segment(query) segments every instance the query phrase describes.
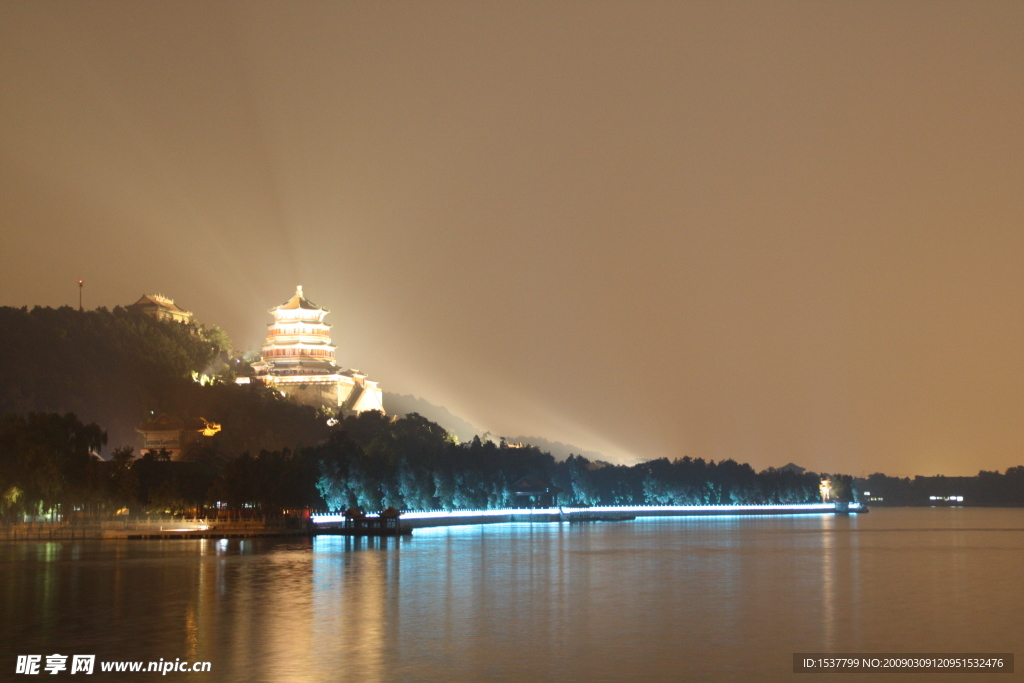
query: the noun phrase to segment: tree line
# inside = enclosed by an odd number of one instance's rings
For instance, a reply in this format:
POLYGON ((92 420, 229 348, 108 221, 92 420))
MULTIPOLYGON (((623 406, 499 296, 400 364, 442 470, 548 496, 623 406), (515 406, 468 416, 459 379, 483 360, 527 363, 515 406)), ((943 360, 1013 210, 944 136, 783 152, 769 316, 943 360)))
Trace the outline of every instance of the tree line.
POLYGON ((1009 467, 1003 472, 982 470, 975 477, 918 476, 911 478, 890 477, 878 472, 858 481, 859 488, 869 494, 870 504, 884 506, 923 506, 949 503, 949 498, 962 497, 962 504, 974 506, 1019 507, 1024 505, 1024 466, 1009 467))
POLYGON ((63 516, 159 512, 186 514, 273 515, 304 510, 343 510, 354 506, 370 511, 392 506, 401 509, 491 509, 515 506, 514 483, 523 477, 540 478, 563 490, 558 499, 562 505, 721 504, 804 503, 818 501, 818 475, 771 469, 760 472, 731 460, 707 462, 699 458, 661 459, 630 466, 594 462, 574 454, 562 462, 535 447, 514 447, 478 438, 461 444, 440 426, 414 413, 395 420, 373 411, 347 417, 329 429, 325 439, 311 446, 229 454, 214 439, 188 447, 179 461, 171 461, 166 452, 149 451, 137 456, 131 447, 117 447, 108 461, 94 456, 107 437, 97 424, 85 424, 72 414, 32 413, 25 416, 9 413, 0 417, 0 516, 7 520, 59 510, 63 516))
MULTIPOLYGON (((373 411, 346 417, 325 430, 325 438, 309 446, 232 454, 217 437, 188 447, 179 461, 171 461, 166 452, 135 453, 131 447, 116 448, 108 461, 94 455, 106 442, 106 434, 96 423, 86 424, 71 414, 37 413, 0 415, 0 517, 9 520, 59 509, 64 516, 159 512, 196 514, 263 515, 361 508, 370 512, 392 506, 401 509, 496 509, 523 504, 515 498, 514 484, 523 477, 542 479, 562 490, 558 502, 563 505, 674 505, 791 504, 819 502, 820 474, 770 468, 760 472, 730 459, 714 462, 699 458, 659 459, 632 465, 613 465, 574 455, 561 461, 533 446, 515 447, 478 438, 463 444, 438 425, 414 413, 395 419, 373 411)), ((855 482, 849 475, 829 474, 834 500, 863 500, 861 490, 891 505, 935 505, 929 497, 961 495, 969 505, 1024 505, 1024 467, 1014 467, 1003 473, 981 471, 977 477, 923 477, 900 479, 877 474, 855 482)))

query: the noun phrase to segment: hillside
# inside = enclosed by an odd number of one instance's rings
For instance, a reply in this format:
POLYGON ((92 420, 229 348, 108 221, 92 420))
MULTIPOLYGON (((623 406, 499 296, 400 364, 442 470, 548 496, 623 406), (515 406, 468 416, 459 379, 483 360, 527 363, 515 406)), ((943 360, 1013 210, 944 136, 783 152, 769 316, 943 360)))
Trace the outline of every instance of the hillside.
POLYGON ((30 412, 75 413, 81 420, 98 424, 108 433, 107 452, 121 446, 135 446, 139 441, 136 427, 150 416, 164 412, 181 416, 201 416, 223 424, 224 430, 216 438, 219 447, 230 452, 291 447, 299 443, 313 443, 325 437, 326 429, 311 408, 291 404, 261 385, 235 386, 227 363, 230 340, 217 328, 163 321, 119 307, 81 312, 71 308, 22 308, 0 307, 0 412, 23 414, 30 412), (196 380, 203 376, 220 376, 223 382, 204 385, 196 380))
MULTIPOLYGON (((476 436, 499 444, 502 437, 486 432, 464 419, 454 414, 446 407, 433 404, 421 397, 384 392, 384 405, 389 415, 403 416, 415 413, 442 426, 462 442, 469 442, 476 436)), ((521 436, 504 437, 508 443, 519 443, 537 448, 554 456, 557 461, 565 460, 571 455, 580 455, 592 461, 608 461, 607 457, 600 452, 583 449, 577 446, 534 436, 521 436)))

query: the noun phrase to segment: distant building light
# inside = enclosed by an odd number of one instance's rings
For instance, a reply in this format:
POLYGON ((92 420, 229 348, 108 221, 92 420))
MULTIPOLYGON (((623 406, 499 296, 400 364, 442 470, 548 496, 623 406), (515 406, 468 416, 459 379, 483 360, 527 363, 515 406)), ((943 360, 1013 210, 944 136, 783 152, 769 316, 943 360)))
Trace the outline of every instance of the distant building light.
POLYGON ((964 497, 959 495, 952 495, 948 496, 930 496, 929 500, 933 501, 944 502, 963 502, 964 497))
POLYGON ((199 419, 203 422, 204 426, 200 431, 205 437, 211 437, 221 431, 221 424, 208 421, 200 417, 199 419))

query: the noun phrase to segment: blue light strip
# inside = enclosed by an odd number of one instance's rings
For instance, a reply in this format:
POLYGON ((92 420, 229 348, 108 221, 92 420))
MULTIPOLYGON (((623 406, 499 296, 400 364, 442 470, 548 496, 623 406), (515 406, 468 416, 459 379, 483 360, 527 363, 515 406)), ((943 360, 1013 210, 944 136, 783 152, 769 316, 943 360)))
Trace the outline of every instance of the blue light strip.
MULTIPOLYGON (((401 520, 441 519, 445 518, 454 519, 473 517, 525 516, 540 515, 548 516, 557 515, 570 516, 580 514, 605 513, 627 513, 641 516, 646 515, 663 515, 674 512, 689 514, 705 512, 710 513, 744 512, 752 515, 758 512, 773 513, 787 512, 800 513, 825 513, 835 511, 836 507, 833 503, 821 504, 731 505, 653 506, 599 506, 584 508, 542 508, 436 511, 420 511, 404 512, 401 516, 401 520)), ((343 513, 312 514, 312 521, 317 524, 344 522, 345 518, 343 513)), ((857 503, 850 503, 849 511, 858 511, 862 507, 857 503)), ((378 514, 368 514, 367 517, 376 517, 378 514)))

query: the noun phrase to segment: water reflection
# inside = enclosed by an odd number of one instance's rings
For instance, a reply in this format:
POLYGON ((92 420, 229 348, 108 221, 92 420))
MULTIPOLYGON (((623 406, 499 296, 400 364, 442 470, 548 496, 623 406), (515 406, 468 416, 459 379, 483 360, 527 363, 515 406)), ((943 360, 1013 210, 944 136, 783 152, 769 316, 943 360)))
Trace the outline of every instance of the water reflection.
POLYGON ((822 535, 821 562, 822 572, 820 585, 822 594, 822 631, 824 636, 823 651, 828 652, 836 652, 835 646, 836 642, 835 633, 837 616, 835 605, 836 600, 835 571, 835 551, 834 516, 821 516, 822 535))
POLYGON ((333 537, 284 542, 257 539, 240 541, 21 543, 0 546, 0 642, 7 658, 26 653, 97 654, 100 659, 211 660, 218 681, 409 680, 628 680, 641 674, 648 680, 790 680, 789 659, 794 651, 964 650, 1013 651, 1023 624, 1017 608, 1024 596, 1018 570, 1024 557, 1024 511, 952 511, 878 510, 865 517, 733 518, 652 519, 610 524, 476 526, 418 530, 411 539, 360 539, 333 537))
POLYGON ((399 539, 350 538, 337 536, 317 537, 313 543, 312 564, 312 611, 311 633, 322 660, 329 663, 330 668, 367 681, 384 680, 385 647, 397 634, 390 630, 388 614, 388 592, 399 557, 399 539))

